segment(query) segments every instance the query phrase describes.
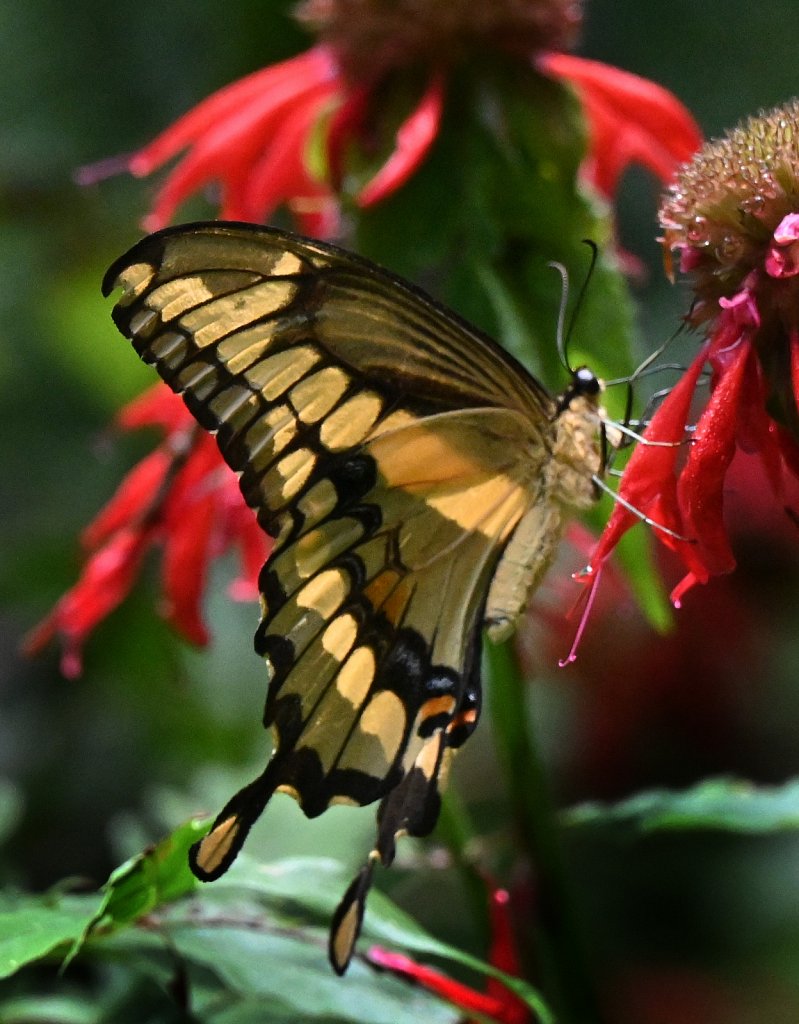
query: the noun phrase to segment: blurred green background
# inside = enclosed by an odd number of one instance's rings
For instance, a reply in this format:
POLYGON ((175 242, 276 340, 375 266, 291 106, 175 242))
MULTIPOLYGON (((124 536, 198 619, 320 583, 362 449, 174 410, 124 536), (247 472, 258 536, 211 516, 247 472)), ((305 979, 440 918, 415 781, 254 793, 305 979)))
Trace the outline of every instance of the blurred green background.
MULTIPOLYGON (((134 241, 155 184, 119 177, 87 189, 71 182, 77 166, 138 147, 214 88, 304 47, 308 40, 286 16, 286 3, 143 2, 125 9, 91 0, 0 5, 2 142, 0 149, 0 337, 2 541, 0 575, 3 656, 0 660, 0 883, 40 889, 73 874, 101 882, 115 863, 192 812, 214 810, 261 764, 268 745, 259 724, 266 678, 250 647, 257 609, 232 603, 224 593, 233 567, 218 565, 207 612, 215 640, 207 652, 190 651, 156 617, 157 564, 153 563, 132 596, 90 639, 80 680, 60 678, 55 648, 32 662, 18 655, 19 641, 77 576, 80 531, 152 440, 107 429, 116 409, 153 379, 114 330, 98 284, 108 263, 134 241)), ((559 674, 549 656, 533 695, 536 721, 562 801, 622 797, 644 787, 690 784, 707 775, 735 774, 768 784, 799 774, 799 649, 795 641, 799 598, 795 533, 765 516, 739 532, 740 571, 688 598, 671 638, 656 638, 627 601, 607 610, 575 669, 559 674)), ((592 936, 616 969, 708 987, 710 1004, 737 992, 730 1021, 799 1020, 799 842, 790 832, 771 838, 704 834, 639 840, 588 831, 576 835, 569 852, 592 936)), ((582 54, 640 73, 669 87, 690 107, 708 136, 799 91, 796 73, 799 5, 783 0, 756 15, 746 2, 642 4, 633 0, 596 0, 588 5, 582 54)), ((643 171, 632 170, 623 183, 618 224, 623 245, 646 262, 649 278, 636 288, 642 353, 671 334, 687 294, 663 282, 655 221, 657 186, 643 171)), ((257 829, 249 851, 268 859, 296 849, 360 860, 372 831, 372 812, 336 811, 309 825, 290 800, 277 800, 257 829)), ((454 782, 487 827, 500 827, 495 758, 486 729, 463 753, 454 782)), ((457 890, 399 871, 394 895, 424 906, 425 922, 456 941, 475 942, 470 926, 455 912, 457 890)), ((528 642, 532 658, 541 639, 533 626, 528 642)), ((212 212, 199 203, 186 215, 212 212)))

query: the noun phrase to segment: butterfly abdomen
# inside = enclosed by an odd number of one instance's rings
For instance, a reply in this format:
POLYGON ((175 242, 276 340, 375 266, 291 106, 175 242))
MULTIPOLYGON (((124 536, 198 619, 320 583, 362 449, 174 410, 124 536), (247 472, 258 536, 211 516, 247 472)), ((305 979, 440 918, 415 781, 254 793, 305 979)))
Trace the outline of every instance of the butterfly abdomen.
POLYGON ((550 565, 560 542, 569 513, 590 507, 598 496, 592 477, 600 471, 601 455, 598 438, 599 414, 594 398, 580 395, 574 398, 555 420, 551 457, 543 465, 540 478, 531 485, 537 489, 531 499, 530 506, 513 533, 500 559, 489 590, 485 618, 489 636, 493 642, 501 642, 513 633, 518 619, 550 565))

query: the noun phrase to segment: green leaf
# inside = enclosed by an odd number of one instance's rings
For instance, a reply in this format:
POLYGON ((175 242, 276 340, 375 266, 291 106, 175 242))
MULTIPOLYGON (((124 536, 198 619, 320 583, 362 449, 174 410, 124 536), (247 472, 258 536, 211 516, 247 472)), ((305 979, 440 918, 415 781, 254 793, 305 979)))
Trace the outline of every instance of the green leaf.
POLYGON ((63 944, 76 941, 86 928, 97 912, 98 895, 84 897, 72 896, 32 896, 6 897, 1 905, 0 916, 0 978, 8 977, 26 965, 45 957, 63 944))
POLYGON ((75 957, 90 934, 97 929, 119 927, 133 922, 160 905, 174 900, 192 891, 198 884, 188 865, 188 849, 206 833, 211 819, 193 819, 180 826, 170 835, 155 845, 125 862, 113 871, 103 887, 104 895, 99 908, 75 942, 66 959, 67 964, 75 957))
POLYGON ((745 781, 728 778, 719 778, 704 781, 685 791, 657 790, 644 792, 614 804, 592 802, 579 805, 563 812, 562 821, 567 826, 592 826, 622 823, 642 832, 709 829, 754 834, 764 834, 799 829, 799 778, 777 787, 759 787, 745 781))
MULTIPOLYGON (((308 919, 320 922, 324 928, 320 944, 326 941, 328 921, 350 879, 349 874, 341 864, 324 858, 297 858, 258 866, 241 855, 228 874, 214 886, 219 890, 229 887, 260 894, 271 908, 284 916, 286 923, 291 922, 291 914, 301 909, 308 919)), ((370 893, 361 943, 375 942, 400 948, 418 955, 435 957, 474 971, 483 976, 497 978, 510 988, 534 1010, 542 1024, 555 1020, 546 1003, 534 988, 518 978, 511 977, 463 951, 437 940, 379 890, 370 893)), ((326 956, 317 956, 328 971, 326 956)))

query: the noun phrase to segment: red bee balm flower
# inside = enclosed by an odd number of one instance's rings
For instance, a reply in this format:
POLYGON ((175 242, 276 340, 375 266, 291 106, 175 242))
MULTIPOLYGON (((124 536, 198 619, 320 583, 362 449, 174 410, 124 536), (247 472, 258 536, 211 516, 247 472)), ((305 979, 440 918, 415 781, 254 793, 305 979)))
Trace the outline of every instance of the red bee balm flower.
POLYGON ((393 151, 354 195, 356 206, 367 207, 379 202, 401 187, 423 162, 436 139, 443 114, 448 71, 477 50, 497 49, 518 60, 535 61, 539 72, 573 83, 582 99, 590 130, 590 150, 584 170, 601 193, 610 198, 624 169, 633 161, 642 162, 664 180, 699 146, 700 137, 694 121, 682 105, 662 87, 609 66, 557 52, 574 44, 583 13, 577 0, 495 0, 489 6, 458 0, 446 4, 401 0, 389 6, 379 0, 305 0, 297 15, 320 35, 321 42, 302 54, 254 73, 213 93, 142 149, 120 160, 103 161, 79 172, 84 184, 124 168, 136 176, 146 176, 183 152, 161 188, 144 223, 148 231, 164 227, 187 198, 212 182, 220 185, 220 217, 263 222, 282 204, 290 209, 301 231, 324 238, 338 234, 339 214, 335 184, 343 178, 343 156, 352 142, 372 151, 379 134, 378 119, 381 88, 396 71, 419 69, 426 84, 396 131, 393 151))
POLYGON ((251 601, 257 597, 255 579, 268 553, 268 539, 243 501, 234 475, 222 462, 213 438, 199 430, 181 400, 160 384, 120 411, 118 424, 127 429, 154 425, 166 431, 166 440, 127 475, 108 504, 84 532, 82 539, 89 555, 80 579, 58 602, 50 614, 27 636, 25 648, 34 654, 56 637, 63 644, 62 673, 69 678, 81 674, 81 646, 97 624, 123 601, 134 584, 147 550, 154 545, 163 545, 164 616, 187 640, 202 646, 209 638, 199 608, 209 562, 235 543, 240 549, 243 576, 230 587, 234 597, 251 601))
MULTIPOLYGON (((686 322, 705 331, 705 338, 694 361, 658 409, 644 433, 647 441, 672 442, 672 447, 640 443, 626 468, 620 488, 620 497, 677 536, 655 530, 656 536, 678 552, 688 571, 671 595, 676 606, 688 588, 736 565, 724 524, 724 486, 729 468, 737 449, 759 456, 777 500, 784 505, 786 487, 799 481, 799 218, 799 100, 749 121, 721 140, 708 144, 681 172, 661 203, 660 216, 668 272, 677 253, 680 269, 690 277, 697 295, 686 322), (683 444, 696 386, 706 367, 710 372, 710 395, 687 443, 683 444)), ((593 555, 591 576, 628 528, 637 521, 635 515, 619 503, 593 555)))

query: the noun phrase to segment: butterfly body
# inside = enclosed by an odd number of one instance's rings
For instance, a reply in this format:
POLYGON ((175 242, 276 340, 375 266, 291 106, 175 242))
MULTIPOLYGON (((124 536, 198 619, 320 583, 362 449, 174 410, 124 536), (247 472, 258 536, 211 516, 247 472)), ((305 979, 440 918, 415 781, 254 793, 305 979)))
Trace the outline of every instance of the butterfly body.
POLYGON ((259 578, 263 608, 254 646, 266 662, 269 680, 264 719, 274 738, 274 751, 262 775, 234 796, 192 854, 193 871, 207 881, 228 869, 252 825, 275 790, 288 792, 311 818, 333 804, 381 802, 376 850, 344 898, 334 921, 330 953, 335 969, 345 970, 357 937, 374 861, 391 863, 396 835, 429 833, 438 815, 440 786, 452 754, 474 730, 480 710, 480 649, 483 624, 493 638, 507 637, 553 555, 568 511, 589 506, 596 496, 592 477, 600 471, 598 389, 573 382, 572 391, 556 399, 492 341, 405 282, 336 247, 249 225, 210 223, 171 228, 143 240, 109 269, 103 289, 124 288, 114 314, 116 324, 218 441, 223 457, 239 475, 242 493, 275 544, 259 578))

